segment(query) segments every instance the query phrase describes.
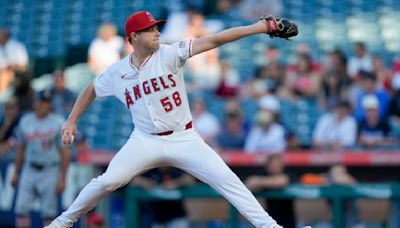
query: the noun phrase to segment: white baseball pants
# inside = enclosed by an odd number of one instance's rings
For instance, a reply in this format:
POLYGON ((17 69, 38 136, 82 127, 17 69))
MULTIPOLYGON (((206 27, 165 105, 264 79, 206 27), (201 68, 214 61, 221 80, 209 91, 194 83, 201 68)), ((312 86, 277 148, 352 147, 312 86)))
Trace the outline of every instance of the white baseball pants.
POLYGON ((262 228, 273 227, 276 223, 261 206, 256 199, 240 180, 217 154, 214 150, 207 145, 200 137, 194 129, 185 130, 165 136, 159 136, 147 134, 135 129, 128 141, 112 159, 105 173, 93 179, 85 186, 76 199, 68 209, 59 216, 55 222, 65 227, 71 227, 76 222, 79 217, 95 207, 98 202, 109 193, 129 183, 135 176, 148 170, 163 165, 167 165, 179 168, 189 173, 204 182, 208 184, 221 194, 231 203, 254 225, 258 228, 262 228))

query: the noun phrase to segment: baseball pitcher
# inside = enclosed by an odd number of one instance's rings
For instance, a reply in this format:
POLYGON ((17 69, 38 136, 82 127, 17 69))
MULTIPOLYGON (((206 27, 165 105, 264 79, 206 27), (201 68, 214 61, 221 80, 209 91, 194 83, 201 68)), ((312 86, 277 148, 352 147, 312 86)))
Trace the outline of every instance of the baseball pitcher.
POLYGON ((76 133, 76 123, 81 115, 96 97, 115 96, 122 102, 131 113, 135 128, 128 140, 111 161, 105 173, 92 180, 84 188, 71 206, 47 227, 71 227, 78 218, 93 208, 106 195, 130 182, 132 178, 145 171, 163 165, 176 167, 187 172, 213 187, 227 199, 253 224, 258 228, 281 228, 265 211, 252 194, 217 154, 214 150, 207 145, 196 132, 193 125, 183 75, 183 67, 187 59, 198 54, 250 35, 264 33, 268 34, 272 37, 288 38, 297 35, 297 25, 287 20, 270 16, 262 18, 252 25, 228 29, 219 33, 195 39, 184 40, 170 45, 164 45, 159 42, 160 34, 156 25, 164 24, 166 20, 156 20, 149 12, 141 11, 130 16, 127 20, 125 26, 126 37, 134 49, 132 53, 112 66, 83 90, 62 130, 63 141, 71 144, 76 133))

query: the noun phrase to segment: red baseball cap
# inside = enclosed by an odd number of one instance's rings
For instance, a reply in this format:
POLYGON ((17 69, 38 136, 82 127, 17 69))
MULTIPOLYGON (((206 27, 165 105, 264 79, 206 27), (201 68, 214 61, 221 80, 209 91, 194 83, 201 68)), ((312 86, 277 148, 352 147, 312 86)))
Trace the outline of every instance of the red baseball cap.
POLYGON ((158 24, 162 25, 166 23, 166 20, 155 20, 153 16, 150 12, 145 11, 141 11, 131 15, 126 21, 125 26, 125 37, 129 37, 132 32, 135 32, 143 30, 152 26, 158 24))

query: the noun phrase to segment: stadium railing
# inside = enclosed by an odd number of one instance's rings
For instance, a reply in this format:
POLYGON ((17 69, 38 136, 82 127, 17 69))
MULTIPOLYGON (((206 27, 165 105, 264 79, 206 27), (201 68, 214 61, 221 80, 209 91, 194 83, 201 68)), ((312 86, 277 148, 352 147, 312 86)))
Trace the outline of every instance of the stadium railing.
MULTIPOLYGON (((283 189, 275 189, 256 193, 257 197, 267 198, 290 199, 327 199, 331 202, 332 210, 332 223, 334 228, 341 228, 345 227, 345 213, 342 212, 345 210, 345 201, 351 199, 363 198, 376 199, 388 199, 392 200, 400 198, 400 183, 387 183, 385 184, 359 184, 351 186, 336 185, 316 186, 312 186, 295 184, 283 189)), ((125 196, 126 207, 125 214, 125 227, 140 227, 140 216, 139 201, 163 200, 197 198, 222 198, 221 195, 207 185, 202 184, 184 188, 178 190, 174 190, 173 196, 166 194, 161 194, 156 190, 152 191, 148 191, 138 187, 130 186, 126 189, 125 196)), ((239 212, 230 204, 230 214, 228 223, 228 227, 237 228, 240 226, 239 212)))

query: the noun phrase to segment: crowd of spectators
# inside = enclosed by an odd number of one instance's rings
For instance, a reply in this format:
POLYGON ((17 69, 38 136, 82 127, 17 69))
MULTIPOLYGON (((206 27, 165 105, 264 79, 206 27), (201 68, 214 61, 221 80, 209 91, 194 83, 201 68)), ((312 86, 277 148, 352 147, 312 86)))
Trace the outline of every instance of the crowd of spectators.
MULTIPOLYGON (((280 153, 288 149, 312 148, 328 150, 386 148, 395 148, 396 138, 400 137, 399 104, 400 72, 396 67, 399 63, 394 59, 390 62, 384 62, 382 56, 370 53, 366 44, 362 42, 355 42, 352 56, 339 49, 335 49, 318 59, 314 58, 310 47, 305 43, 295 44, 295 61, 286 61, 276 46, 270 45, 264 51, 265 58, 256 69, 252 77, 243 77, 229 61, 219 57, 219 49, 214 49, 190 59, 187 65, 187 89, 191 99, 195 126, 208 143, 217 148, 242 150, 247 153, 261 152, 280 153), (227 106, 237 101, 237 110, 226 109, 223 115, 209 109, 208 102, 213 103, 214 96, 227 106), (245 100, 256 105, 255 109, 249 110, 241 105, 245 100), (313 106, 317 112, 312 112, 307 106, 313 106), (297 108, 287 108, 293 105, 297 108)), ((32 80, 41 75, 33 75, 29 68, 27 52, 23 44, 13 39, 6 29, 0 29, 0 57, 2 58, 0 96, 3 100, 2 108, 10 100, 15 100, 21 113, 30 112, 33 97, 32 80)), ((118 33, 115 24, 105 23, 100 26, 97 33, 88 50, 88 67, 96 76, 131 51, 118 33)), ((182 7, 182 11, 175 11, 169 14, 170 26, 178 27, 182 30, 181 34, 174 33, 167 27, 162 31, 164 42, 170 43, 179 40, 200 37, 222 29, 221 25, 214 20, 210 23, 204 15, 204 4, 187 3, 190 7, 182 7)), ((66 117, 71 109, 77 95, 66 87, 64 69, 54 69, 52 91, 54 98, 53 111, 66 117)), ((246 6, 252 1, 235 2, 236 7, 243 8, 243 14, 248 14, 246 6)), ((224 1, 218 1, 217 12, 233 6, 224 6, 224 1)), ((5 119, 5 115, 0 116, 5 119)))

